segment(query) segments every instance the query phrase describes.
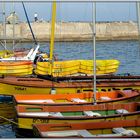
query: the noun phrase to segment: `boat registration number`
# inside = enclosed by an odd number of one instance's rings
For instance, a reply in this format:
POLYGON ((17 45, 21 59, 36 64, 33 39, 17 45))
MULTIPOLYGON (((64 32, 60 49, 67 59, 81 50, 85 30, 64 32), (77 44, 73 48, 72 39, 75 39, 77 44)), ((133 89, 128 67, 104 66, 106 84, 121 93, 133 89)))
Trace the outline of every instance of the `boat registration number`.
POLYGON ((26 88, 24 87, 15 87, 15 90, 24 90, 25 92, 26 88))
POLYGON ((33 123, 48 123, 48 120, 46 119, 33 119, 33 123))

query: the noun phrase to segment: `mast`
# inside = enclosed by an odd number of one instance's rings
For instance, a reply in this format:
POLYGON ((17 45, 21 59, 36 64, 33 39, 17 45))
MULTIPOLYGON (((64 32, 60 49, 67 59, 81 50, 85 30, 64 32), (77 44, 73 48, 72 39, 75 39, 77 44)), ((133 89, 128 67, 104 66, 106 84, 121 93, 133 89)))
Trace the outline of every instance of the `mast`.
POLYGON ((15 9, 14 0, 13 2, 12 8, 13 14, 13 51, 15 47, 15 9))
POLYGON ((52 6, 52 13, 51 26, 51 34, 50 47, 50 59, 49 57, 50 63, 50 73, 48 74, 52 75, 52 70, 53 62, 53 58, 54 44, 54 40, 55 32, 55 28, 56 14, 56 1, 53 1, 52 6))
POLYGON ((94 102, 92 103, 96 104, 96 2, 93 2, 92 11, 93 11, 92 15, 93 25, 93 73, 94 77, 93 82, 93 93, 94 91, 93 100, 94 102))
POLYGON ((136 2, 136 7, 137 19, 138 23, 137 21, 138 27, 138 39, 140 43, 140 2, 136 2))
POLYGON ((3 1, 2 5, 2 9, 3 19, 3 33, 4 41, 4 45, 3 45, 5 49, 6 51, 7 49, 6 45, 7 47, 6 42, 7 44, 6 39, 6 18, 5 7, 5 3, 3 1))

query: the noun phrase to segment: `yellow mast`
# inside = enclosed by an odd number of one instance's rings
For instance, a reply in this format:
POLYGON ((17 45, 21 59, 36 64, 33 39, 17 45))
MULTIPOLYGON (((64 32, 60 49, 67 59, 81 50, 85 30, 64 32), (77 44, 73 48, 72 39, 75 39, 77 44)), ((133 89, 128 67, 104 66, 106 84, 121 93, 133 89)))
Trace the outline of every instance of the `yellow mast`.
POLYGON ((52 71, 53 61, 53 57, 54 43, 55 29, 56 13, 56 1, 54 1, 52 5, 52 15, 51 28, 51 34, 50 47, 50 59, 49 57, 50 61, 50 75, 52 75, 52 71))

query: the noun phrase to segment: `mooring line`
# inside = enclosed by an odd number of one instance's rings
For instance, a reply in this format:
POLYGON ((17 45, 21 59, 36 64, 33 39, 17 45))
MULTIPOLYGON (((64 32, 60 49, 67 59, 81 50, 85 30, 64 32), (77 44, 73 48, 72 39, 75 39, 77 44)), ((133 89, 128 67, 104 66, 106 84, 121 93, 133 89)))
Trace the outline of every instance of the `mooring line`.
POLYGON ((28 127, 26 125, 20 124, 13 121, 5 117, 1 116, 0 117, 1 118, 7 121, 12 123, 13 124, 17 125, 18 126, 19 125, 24 127, 28 127))

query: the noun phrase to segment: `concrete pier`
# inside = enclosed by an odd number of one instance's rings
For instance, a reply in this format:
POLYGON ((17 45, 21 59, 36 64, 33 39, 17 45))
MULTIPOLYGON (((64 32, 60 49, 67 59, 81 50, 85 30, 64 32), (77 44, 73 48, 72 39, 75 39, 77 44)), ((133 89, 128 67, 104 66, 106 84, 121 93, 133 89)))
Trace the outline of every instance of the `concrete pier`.
MULTIPOLYGON (((96 23, 96 40, 134 40, 138 39, 138 28, 136 23, 132 22, 110 22, 106 23, 96 23)), ((60 22, 56 24, 55 41, 88 41, 92 40, 92 23, 80 22, 60 22)), ((48 41, 50 40, 51 26, 50 22, 36 22, 32 23, 31 23, 34 33, 38 41, 48 41)), ((15 25, 15 38, 21 40, 21 42, 27 42, 32 41, 32 36, 29 28, 27 23, 20 23, 15 25)), ((7 40, 11 41, 11 40, 13 37, 13 25, 11 24, 7 24, 6 27, 7 40)), ((3 26, 4 25, 0 24, 0 39, 3 39, 3 26)))

